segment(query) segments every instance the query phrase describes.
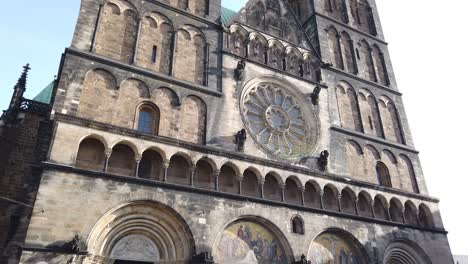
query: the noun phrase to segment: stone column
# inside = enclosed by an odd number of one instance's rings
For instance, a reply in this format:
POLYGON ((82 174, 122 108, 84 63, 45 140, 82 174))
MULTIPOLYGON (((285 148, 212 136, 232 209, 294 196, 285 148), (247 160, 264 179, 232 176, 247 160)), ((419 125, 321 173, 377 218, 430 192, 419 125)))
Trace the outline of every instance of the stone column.
POLYGON ((142 24, 142 19, 139 19, 138 21, 137 34, 134 45, 133 50, 133 55, 131 59, 131 64, 136 64, 137 56, 137 52, 141 34, 142 24))
POLYGON ((281 202, 286 202, 285 199, 285 190, 286 184, 282 183, 281 185, 280 183, 281 195, 281 202))
POLYGON ((303 187, 300 188, 301 196, 301 202, 302 206, 305 206, 305 188, 303 187))
POLYGON ((135 158, 136 165, 134 175, 137 179, 139 176, 139 168, 142 157, 142 155, 137 155, 135 158))
POLYGON ((403 222, 406 224, 407 224, 407 220, 405 216, 405 212, 406 210, 407 209, 403 208, 401 213, 402 213, 403 222))
POLYGON ((264 198, 264 187, 265 179, 261 178, 263 179, 261 179, 258 181, 260 190, 260 198, 264 198))
POLYGON ((340 194, 339 193, 337 197, 338 203, 338 211, 341 212, 342 212, 342 205, 341 201, 342 199, 342 195, 340 194))
POLYGON ((375 201, 373 200, 372 199, 371 203, 372 217, 375 218, 376 217, 375 210, 375 201))
POLYGON ((371 80, 369 81, 378 82, 377 74, 377 70, 375 65, 374 58, 372 50, 372 48, 370 45, 368 50, 371 62, 372 72, 373 76, 369 76, 370 78, 374 78, 371 80))
POLYGON ((197 167, 193 166, 190 169, 190 186, 193 186, 191 187, 195 186, 195 180, 194 182, 195 178, 196 168, 197 167))
POLYGON ((219 191, 219 177, 221 172, 220 170, 216 170, 214 173, 215 183, 215 187, 214 185, 215 191, 219 191))
POLYGON ((93 34, 90 47, 90 52, 95 53, 95 48, 96 50, 95 44, 96 46, 96 40, 98 32, 101 22, 101 18, 103 13, 103 9, 104 5, 102 4, 100 4, 98 13, 97 17, 93 34))
POLYGON ((105 150, 105 162, 104 166, 103 171, 107 173, 108 171, 109 160, 111 156, 112 152, 112 149, 109 148, 105 150))
MULTIPOLYGON (((342 48, 342 42, 341 35, 339 35, 339 31, 337 37, 338 45, 339 59, 341 63, 344 72, 345 70, 346 72, 346 67, 344 62, 342 48)), ((334 65, 335 67, 338 65, 334 65)))
POLYGON ((321 209, 325 209, 324 202, 324 192, 322 189, 320 192, 320 207, 321 209))
POLYGON ((355 209, 356 215, 360 216, 358 215, 360 215, 359 210, 359 197, 356 197, 355 201, 354 202, 355 209))
POLYGON ((386 208, 385 212, 386 210, 386 215, 388 220, 391 221, 393 220, 391 216, 390 209, 390 207, 386 207, 385 210, 386 208))
POLYGON ((177 40, 177 31, 173 31, 172 34, 171 48, 170 69, 169 74, 170 76, 174 76, 174 72, 175 66, 176 58, 177 40))
POLYGON ((238 184, 238 194, 241 195, 242 195, 242 187, 243 175, 241 174, 239 174, 237 178, 238 184))
POLYGON ((419 212, 420 214, 419 210, 416 210, 416 219, 417 225, 422 227, 423 226, 419 217, 419 212))
POLYGON ((168 170, 170 163, 170 161, 168 160, 164 160, 163 165, 164 169, 163 182, 167 182, 168 180, 168 170))

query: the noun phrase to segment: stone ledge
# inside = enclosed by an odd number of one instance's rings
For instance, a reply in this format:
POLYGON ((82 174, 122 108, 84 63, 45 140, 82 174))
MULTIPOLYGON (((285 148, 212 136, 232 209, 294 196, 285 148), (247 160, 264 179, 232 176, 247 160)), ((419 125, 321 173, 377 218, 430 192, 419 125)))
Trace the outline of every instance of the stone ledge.
MULTIPOLYGON (((400 92, 396 90, 392 89, 388 87, 362 78, 358 76, 333 67, 330 67, 324 70, 329 70, 336 73, 347 76, 348 77, 367 84, 374 87, 388 92, 398 96, 402 96, 403 94, 400 92)), ((365 87, 360 87, 363 88, 365 87)))
POLYGON ((330 130, 335 131, 342 133, 356 137, 366 140, 372 141, 372 142, 384 145, 395 148, 415 154, 419 154, 419 151, 415 149, 408 146, 396 143, 390 142, 384 139, 372 136, 359 132, 344 128, 336 126, 332 126, 330 130))
MULTIPOLYGON (((349 25, 339 21, 324 14, 318 12, 314 12, 311 16, 311 20, 314 16, 318 16, 326 19, 342 26, 348 28, 348 29, 360 34, 361 34, 378 42, 385 45, 388 45, 388 42, 385 41, 370 34, 355 28, 349 25)), ((306 23, 310 21, 310 19, 309 19, 306 23)))

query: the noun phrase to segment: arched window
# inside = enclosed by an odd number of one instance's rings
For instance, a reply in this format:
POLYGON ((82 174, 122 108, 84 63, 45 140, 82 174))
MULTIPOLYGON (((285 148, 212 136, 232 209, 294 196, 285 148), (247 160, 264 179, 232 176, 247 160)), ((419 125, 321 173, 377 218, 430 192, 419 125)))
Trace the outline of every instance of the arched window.
POLYGON ((80 143, 79 150, 77 155, 76 162, 75 166, 81 168, 99 171, 101 171, 104 169, 105 155, 105 148, 103 144, 99 140, 92 138, 87 138, 80 143))
POLYGON ((389 220, 388 217, 388 203, 386 199, 382 196, 381 195, 377 195, 374 200, 374 206, 375 218, 383 220, 389 220))
POLYGON ((184 185, 190 185, 190 169, 191 163, 190 165, 187 159, 179 155, 176 155, 171 158, 170 163, 167 174, 168 174, 168 179, 167 180, 172 183, 184 185))
POLYGON ((138 122, 136 125, 136 128, 139 132, 147 134, 158 134, 159 124, 159 111, 156 107, 145 104, 140 107, 139 106, 138 114, 137 118, 138 122))
POLYGON ((289 178, 286 180, 285 191, 285 201, 288 203, 295 204, 299 204, 299 206, 302 202, 301 196, 301 192, 299 188, 298 184, 293 178, 289 178))
POLYGON ((346 5, 344 0, 326 0, 324 1, 325 7, 324 5, 325 10, 329 16, 344 23, 348 23, 347 10, 346 5))
POLYGON ((429 228, 430 227, 434 227, 434 223, 431 211, 427 205, 423 204, 422 203, 419 207, 419 212, 418 217, 420 225, 423 227, 429 228))
POLYGON ((136 65, 165 74, 170 74, 170 70, 172 54, 173 38, 174 30, 170 20, 158 13, 151 13, 151 14, 142 19, 140 35, 137 47, 136 65))
POLYGON ((342 127, 352 129, 356 131, 362 131, 362 127, 360 114, 359 110, 358 101, 356 94, 353 88, 349 85, 345 83, 341 83, 337 85, 336 91, 338 104, 338 108, 340 117, 341 125, 342 127))
POLYGON ((207 58, 207 45, 203 33, 197 28, 187 25, 178 30, 177 35, 175 55, 174 76, 177 78, 200 85, 206 85, 205 76, 206 78, 207 58))
POLYGON ((81 88, 80 103, 78 107, 78 116, 83 118, 105 123, 112 124, 114 121, 115 104, 117 103, 117 98, 119 98, 119 92, 117 89, 117 81, 114 75, 105 70, 99 69, 95 69, 88 72, 85 77, 83 84, 81 88), (104 101, 106 103, 96 103, 104 101), (101 99, 98 101, 95 99, 97 98, 101 99))
POLYGON ((340 42, 340 37, 338 33, 335 28, 332 27, 327 30, 328 34, 328 39, 330 54, 331 61, 334 66, 334 67, 339 69, 344 70, 343 60, 341 51, 340 42))
POLYGON ((316 208, 320 208, 320 188, 317 183, 311 181, 306 183, 305 188, 304 199, 305 197, 305 205, 308 207, 316 208))
POLYGON ((231 167, 227 165, 225 165, 221 168, 221 172, 219 176, 219 189, 221 192, 232 193, 238 193, 238 181, 236 171, 231 167))
POLYGON ((359 43, 360 47, 360 55, 361 53, 360 60, 362 61, 363 69, 361 72, 363 77, 364 78, 371 81, 376 82, 377 82, 377 78, 374 65, 373 62, 372 54, 372 50, 370 46, 367 42, 363 40, 359 43))
POLYGON ((362 216, 371 218, 373 217, 371 203, 371 198, 369 194, 365 192, 361 192, 358 197, 358 211, 360 216, 362 216))
POLYGON ((405 203, 405 219, 407 224, 415 226, 418 225, 418 214, 416 206, 410 201, 409 201, 405 203))
POLYGON ((268 174, 265 179, 264 188, 264 195, 265 199, 273 200, 277 201, 281 201, 281 190, 277 179, 273 175, 269 174, 268 174))
POLYGON ((305 234, 304 229, 304 225, 303 221, 299 216, 295 216, 292 220, 292 233, 296 234, 303 235, 305 234))
POLYGON ((247 196, 256 197, 260 197, 260 192, 259 181, 256 174, 250 170, 246 170, 243 175, 242 186, 242 194, 247 196))
POLYGON ((337 212, 339 211, 338 198, 338 192, 334 186, 327 185, 324 189, 323 200, 324 205, 324 209, 337 212))
POLYGON ((363 119, 364 130, 366 134, 383 138, 383 133, 381 121, 378 108, 377 102, 374 97, 369 91, 365 90, 361 90, 358 96, 362 119, 363 119))
POLYGON ((377 35, 376 28, 372 8, 369 3, 365 0, 351 0, 350 3, 351 9, 351 13, 353 17, 355 25, 358 29, 373 35, 377 35))
POLYGON ((112 153, 109 159, 108 166, 108 170, 110 173, 127 176, 135 176, 135 168, 136 164, 135 157, 135 153, 132 148, 128 146, 123 144, 119 144, 112 149, 112 153))
POLYGON ((377 82, 384 85, 389 85, 388 75, 385 62, 384 54, 376 44, 372 48, 372 53, 373 63, 375 67, 376 76, 377 78, 377 82))
POLYGON ((164 170, 163 164, 163 160, 161 156, 158 152, 152 150, 148 150, 143 153, 142 158, 139 164, 139 173, 138 177, 140 178, 161 181, 163 180, 164 170))
POLYGON ((207 6, 208 7, 207 1, 209 0, 190 0, 189 3, 189 8, 190 12, 198 16, 202 16, 203 17, 208 14, 207 6))
POLYGON ((376 166, 376 170, 378 181, 380 186, 389 187, 391 188, 392 187, 391 178, 389 171, 385 164, 381 162, 378 162, 376 166))
POLYGON ((357 73, 356 66, 354 51, 354 46, 352 40, 349 35, 345 32, 342 32, 340 41, 342 46, 344 64, 345 68, 346 71, 350 73, 355 74, 357 73))
POLYGON ((356 202, 356 196, 353 191, 348 188, 344 188, 341 194, 341 208, 343 213, 345 213, 355 215, 356 213, 355 200, 356 202))
POLYGON ((213 190, 215 186, 215 183, 213 175, 213 169, 209 162, 208 162, 204 160, 199 160, 196 165, 195 178, 195 183, 194 181, 195 186, 199 187, 200 188, 209 189, 213 190))
POLYGON ((101 21, 97 30, 95 48, 95 53, 119 60, 129 64, 133 58, 134 44, 135 46, 138 25, 137 18, 137 13, 131 3, 127 1, 118 1, 122 6, 122 8, 115 4, 109 2, 104 5, 101 21))
POLYGON ((403 207, 400 201, 394 198, 390 201, 390 209, 389 209, 391 220, 394 222, 402 223, 404 222, 403 213, 403 207))

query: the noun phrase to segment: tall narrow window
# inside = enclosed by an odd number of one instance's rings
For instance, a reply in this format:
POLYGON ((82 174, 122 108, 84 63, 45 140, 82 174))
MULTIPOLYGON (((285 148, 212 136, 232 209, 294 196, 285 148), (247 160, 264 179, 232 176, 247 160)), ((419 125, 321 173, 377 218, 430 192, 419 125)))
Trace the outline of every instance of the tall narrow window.
POLYGON ((378 162, 376 166, 376 171, 379 183, 379 185, 386 187, 392 187, 392 185, 389 171, 387 167, 382 162, 378 162))
POLYGON ((140 132, 148 134, 156 134, 158 133, 159 121, 159 112, 156 108, 146 105, 143 106, 139 108, 136 129, 140 132))
POLYGON ((153 46, 152 54, 152 58, 150 59, 152 59, 152 63, 155 64, 157 60, 157 46, 153 46))

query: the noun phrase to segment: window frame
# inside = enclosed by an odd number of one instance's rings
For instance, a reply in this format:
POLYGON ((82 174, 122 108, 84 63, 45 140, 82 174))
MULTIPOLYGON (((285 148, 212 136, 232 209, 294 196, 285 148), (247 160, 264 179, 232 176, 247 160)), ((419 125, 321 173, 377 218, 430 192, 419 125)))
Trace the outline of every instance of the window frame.
POLYGON ((144 102, 138 106, 136 110, 134 124, 134 129, 140 133, 156 135, 159 135, 160 116, 160 112, 159 108, 155 105, 149 102, 144 102), (141 114, 142 112, 146 112, 150 113, 151 117, 151 133, 143 132, 145 131, 140 130, 140 122, 141 114))

